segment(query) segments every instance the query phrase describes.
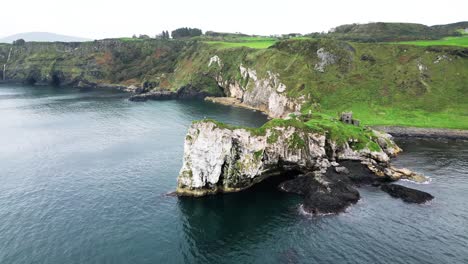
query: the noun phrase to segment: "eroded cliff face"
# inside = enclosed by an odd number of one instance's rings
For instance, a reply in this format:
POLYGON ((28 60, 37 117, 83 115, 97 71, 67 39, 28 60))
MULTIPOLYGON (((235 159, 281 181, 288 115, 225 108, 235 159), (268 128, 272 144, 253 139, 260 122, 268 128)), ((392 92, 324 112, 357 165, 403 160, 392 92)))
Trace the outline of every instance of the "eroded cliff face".
MULTIPOLYGON (((258 77, 257 70, 245 67, 241 64, 238 70, 241 77, 241 81, 224 80, 222 74, 220 74, 216 77, 219 86, 223 87, 227 96, 237 99, 241 103, 251 108, 257 109, 264 112, 272 118, 282 118, 286 117, 291 113, 300 112, 302 104, 305 102, 305 97, 295 98, 291 98, 286 95, 287 86, 280 81, 279 74, 267 70, 267 77, 258 77)), ((215 56, 210 59, 209 65, 212 65, 213 58, 218 58, 215 60, 221 63, 219 57, 215 56)))
POLYGON ((165 88, 164 84, 167 80, 167 76, 173 72, 180 52, 186 47, 186 43, 177 41, 150 40, 146 41, 125 41, 117 39, 107 39, 89 42, 71 43, 60 42, 52 43, 30 42, 20 45, 0 44, 0 74, 3 81, 20 82, 39 85, 50 84, 60 86, 77 86, 81 87, 112 86, 120 88, 126 88, 133 85, 140 88, 148 84, 155 84, 150 88, 158 86, 165 88))
POLYGON ((389 162, 391 156, 401 151, 386 134, 379 133, 377 142, 381 146, 379 151, 372 151, 368 148, 354 149, 347 143, 339 145, 328 138, 325 134, 314 131, 304 126, 289 125, 285 123, 255 130, 240 128, 227 127, 213 121, 205 120, 193 124, 190 128, 185 141, 183 166, 179 175, 177 193, 184 195, 199 196, 221 192, 236 192, 250 187, 266 178, 279 172, 292 169, 307 172, 325 173, 330 167, 338 167, 341 160, 352 160, 360 162, 379 177, 394 180, 405 177, 422 181, 423 177, 408 171, 403 171, 393 168, 389 162))

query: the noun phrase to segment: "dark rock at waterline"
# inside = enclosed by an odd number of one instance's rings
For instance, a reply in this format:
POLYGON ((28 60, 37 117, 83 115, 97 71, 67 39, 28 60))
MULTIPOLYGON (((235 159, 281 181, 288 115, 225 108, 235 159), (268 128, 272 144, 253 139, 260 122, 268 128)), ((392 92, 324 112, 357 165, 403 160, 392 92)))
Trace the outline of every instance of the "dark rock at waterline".
POLYGON ((176 92, 168 91, 155 91, 151 92, 139 94, 134 95, 129 98, 130 101, 138 101, 157 100, 162 100, 175 99, 177 98, 177 94, 176 92))
MULTIPOLYGON (((343 161, 339 164, 347 169, 349 173, 341 176, 347 178, 354 184, 359 186, 366 185, 380 186, 382 183, 386 183, 394 181, 388 177, 384 176, 378 176, 371 171, 370 171, 368 167, 364 165, 357 161, 343 161)), ((332 172, 326 172, 329 174, 332 172)))
POLYGON ((317 186, 315 191, 311 191, 305 196, 303 206, 304 211, 314 214, 329 214, 343 212, 346 208, 355 203, 359 200, 360 196, 358 191, 349 185, 343 185, 337 188, 332 187, 328 190, 325 188, 319 187, 317 186))
POLYGON ((97 84, 86 80, 84 79, 80 80, 77 80, 73 86, 80 89, 89 89, 96 88, 97 86, 97 84))
POLYGON ((176 91, 149 91, 149 92, 145 89, 139 88, 134 91, 135 95, 133 95, 128 99, 131 101, 137 101, 158 100, 184 99, 192 99, 196 98, 201 99, 211 95, 210 94, 202 91, 198 91, 192 90, 191 86, 185 86, 176 91))
POLYGON ((297 194, 304 196, 303 208, 307 213, 316 214, 323 214, 338 213, 344 211, 346 208, 355 203, 360 199, 360 195, 355 186, 369 185, 376 186, 383 186, 380 188, 395 197, 400 198, 407 202, 420 203, 427 201, 433 198, 430 194, 420 191, 389 183, 393 181, 390 177, 384 176, 377 176, 368 169, 366 165, 356 161, 341 161, 339 167, 331 168, 324 174, 317 172, 310 172, 304 175, 300 175, 294 179, 283 182, 278 186, 281 191, 297 194))
POLYGON ((338 213, 344 211, 349 206, 357 202, 360 197, 359 192, 352 186, 352 182, 346 177, 333 173, 328 173, 324 175, 309 173, 307 174, 285 182, 281 183, 279 187, 282 191, 303 195, 304 197, 303 209, 308 213, 315 214, 321 214, 338 213))
POLYGON ((312 175, 300 175, 294 179, 283 182, 279 185, 279 189, 284 192, 297 194, 301 195, 305 195, 309 192, 312 185, 313 177, 312 175))
POLYGON ((431 194, 418 190, 399 185, 395 184, 386 184, 379 187, 385 192, 386 192, 395 198, 399 198, 408 203, 418 203, 418 204, 426 202, 431 200, 434 198, 431 194))
POLYGON ((342 166, 337 166, 339 167, 335 167, 334 169, 336 173, 342 174, 346 174, 346 175, 350 173, 350 172, 347 168, 342 166))
POLYGON ((211 94, 204 91, 200 91, 200 90, 196 88, 191 85, 187 85, 182 87, 177 91, 177 98, 180 99, 203 99, 208 96, 213 96, 217 94, 211 94))

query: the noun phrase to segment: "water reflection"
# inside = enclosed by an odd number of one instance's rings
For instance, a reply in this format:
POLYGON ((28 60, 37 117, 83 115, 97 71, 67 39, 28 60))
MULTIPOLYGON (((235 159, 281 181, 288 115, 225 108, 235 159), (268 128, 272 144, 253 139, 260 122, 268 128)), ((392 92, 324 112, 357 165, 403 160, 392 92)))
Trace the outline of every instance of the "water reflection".
MULTIPOLYGON (((183 197, 178 197, 178 205, 184 221, 183 228, 184 235, 189 243, 191 255, 198 259, 202 258, 208 261, 214 261, 220 257, 241 252, 245 252, 247 248, 255 248, 259 242, 268 240, 280 228, 284 227, 289 222, 297 218, 296 209, 302 199, 298 196, 281 192, 276 189, 277 184, 284 179, 276 178, 258 185, 254 188, 238 193, 208 196, 199 198, 183 197)), ((293 258, 294 249, 278 252, 277 258, 293 258)))

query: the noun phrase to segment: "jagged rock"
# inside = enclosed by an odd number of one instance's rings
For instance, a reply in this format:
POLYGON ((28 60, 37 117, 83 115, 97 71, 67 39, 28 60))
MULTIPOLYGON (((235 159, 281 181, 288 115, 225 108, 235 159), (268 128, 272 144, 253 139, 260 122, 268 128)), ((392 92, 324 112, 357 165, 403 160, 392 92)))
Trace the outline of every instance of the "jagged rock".
POLYGON ((405 202, 416 203, 422 203, 432 199, 432 195, 427 193, 398 185, 385 183, 392 180, 388 178, 383 178, 371 173, 366 166, 358 162, 347 161, 342 163, 349 172, 349 174, 344 175, 337 172, 336 169, 345 167, 330 167, 325 174, 318 171, 299 176, 294 179, 283 182, 277 187, 282 191, 297 194, 304 197, 303 210, 308 213, 315 214, 320 214, 339 213, 349 206, 357 202, 360 196, 358 191, 353 187, 363 185, 363 184, 376 186, 381 185, 381 189, 394 197, 403 199, 405 202))
POLYGON ((225 81, 221 75, 216 78, 219 86, 224 88, 226 94, 231 97, 237 98, 244 104, 250 107, 264 112, 274 118, 282 118, 286 117, 291 113, 300 111, 301 107, 305 100, 304 98, 292 99, 283 94, 287 88, 285 84, 280 81, 279 74, 269 71, 267 72, 268 76, 264 78, 259 78, 255 69, 248 68, 241 65, 239 67, 240 74, 249 88, 243 87, 238 81, 225 81))
MULTIPOLYGON (((384 150, 378 151, 371 151, 366 148, 354 151, 347 143, 339 146, 322 134, 303 127, 294 126, 294 120, 284 120, 288 125, 279 125, 266 128, 261 132, 240 128, 234 128, 208 120, 192 123, 185 140, 183 165, 179 175, 177 192, 181 194, 198 196, 220 192, 233 192, 245 189, 279 171, 294 169, 305 172, 314 171, 325 173, 331 165, 330 160, 336 157, 340 160, 355 160, 360 166, 364 165, 368 173, 375 177, 364 180, 370 183, 378 182, 377 178, 383 180, 394 180, 386 172, 390 166, 388 153, 384 150)), ((360 182, 356 177, 355 182, 360 182)), ((405 176, 401 173, 401 177, 405 176)))
POLYGON ((335 167, 334 169, 336 170, 334 171, 340 174, 347 174, 351 173, 349 171, 346 167, 335 167))
POLYGON ((306 195, 310 190, 314 176, 312 174, 308 174, 306 175, 301 175, 297 177, 294 179, 283 182, 278 186, 279 190, 284 191, 282 192, 292 193, 300 195, 306 195))
POLYGON ((408 170, 393 168, 389 162, 389 156, 397 153, 399 149, 388 135, 375 133, 374 144, 381 140, 386 146, 379 151, 372 151, 366 148, 358 150, 352 149, 348 143, 338 144, 330 139, 326 135, 312 130, 295 119, 289 120, 278 120, 261 129, 249 129, 232 127, 209 120, 192 123, 185 140, 183 165, 178 178, 177 195, 200 196, 222 192, 237 192, 248 188, 270 177, 284 177, 292 172, 302 174, 294 179, 282 183, 278 186, 280 190, 301 195, 305 198, 302 207, 304 211, 313 214, 339 213, 358 201, 360 196, 355 186, 368 184, 377 186, 403 178, 410 178, 417 174, 408 170))
POLYGON ((326 187, 318 184, 313 186, 313 189, 306 196, 304 200, 303 208, 306 212, 314 214, 327 214, 338 213, 344 211, 348 207, 358 201, 360 197, 359 192, 350 185, 346 184, 341 181, 337 181, 330 184, 326 187))
POLYGON ((141 101, 154 100, 158 100, 173 99, 177 98, 177 94, 176 92, 168 91, 151 91, 151 92, 139 94, 134 95, 129 98, 130 101, 141 101))
POLYGON ((381 186, 381 190, 388 193, 389 194, 393 197, 395 198, 399 198, 408 203, 423 203, 431 200, 434 198, 431 194, 418 190, 410 188, 395 184, 387 184, 381 186))
POLYGON ((95 88, 97 85, 96 84, 86 80, 78 80, 74 86, 74 87, 79 88, 95 88))
POLYGON ((202 121, 192 125, 186 138, 184 149, 184 161, 178 180, 178 193, 192 195, 202 195, 219 192, 230 192, 245 189, 267 177, 269 173, 276 171, 290 165, 294 167, 326 169, 329 165, 325 151, 325 136, 321 134, 309 133, 306 130, 294 127, 275 127, 267 130, 261 135, 253 135, 247 129, 232 129, 221 127, 210 121, 202 121))
POLYGON ((385 168, 385 174, 395 180, 400 179, 406 179, 421 183, 426 182, 428 179, 424 176, 411 171, 409 169, 403 168, 396 168, 392 166, 387 167, 389 168, 385 168))
POLYGON ((220 58, 218 58, 220 57, 216 55, 212 57, 211 57, 209 62, 208 67, 211 67, 212 64, 216 64, 219 66, 217 67, 222 67, 222 62, 220 58))
POLYGON ((318 172, 310 173, 285 182, 281 183, 279 187, 282 191, 298 194, 304 196, 303 210, 308 213, 315 214, 323 214, 338 213, 344 211, 349 206, 357 202, 360 197, 359 192, 353 187, 351 182, 347 177, 343 177, 334 173, 329 172, 325 174, 318 172))
POLYGON ((321 48, 317 50, 317 56, 319 60, 319 61, 316 65, 315 63, 314 69, 319 72, 325 72, 325 67, 327 66, 335 63, 338 57, 322 48, 321 48))

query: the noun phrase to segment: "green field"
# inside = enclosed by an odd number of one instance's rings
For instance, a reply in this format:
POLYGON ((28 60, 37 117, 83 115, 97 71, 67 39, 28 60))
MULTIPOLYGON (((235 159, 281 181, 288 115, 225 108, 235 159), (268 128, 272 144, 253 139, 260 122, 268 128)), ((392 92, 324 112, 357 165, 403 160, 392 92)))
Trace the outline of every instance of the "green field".
POLYGON ((211 41, 205 42, 213 45, 217 45, 224 48, 228 48, 245 47, 256 49, 265 49, 273 45, 276 41, 258 41, 238 42, 229 42, 211 41))
POLYGON ((422 46, 442 46, 440 45, 449 46, 455 46, 468 47, 468 35, 464 35, 466 36, 454 37, 448 37, 438 40, 424 40, 412 41, 398 42, 395 44, 406 44, 422 46))
MULTIPOLYGON (((363 125, 376 126, 380 125, 385 126, 394 126, 394 125, 411 127, 432 128, 468 129, 468 106, 465 108, 461 107, 458 109, 447 109, 441 112, 432 112, 414 109, 403 109, 396 107, 378 107, 372 108, 365 105, 355 105, 355 106, 347 108, 347 110, 352 110, 354 117, 360 120, 363 125)), ((329 116, 337 116, 342 111, 336 110, 324 110, 329 116)))
POLYGON ((204 41, 209 44, 216 45, 223 48, 229 48, 246 47, 256 49, 265 49, 271 46, 278 41, 277 40, 276 38, 264 37, 239 37, 241 38, 228 39, 230 40, 222 41, 204 41))

